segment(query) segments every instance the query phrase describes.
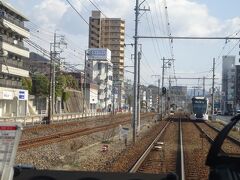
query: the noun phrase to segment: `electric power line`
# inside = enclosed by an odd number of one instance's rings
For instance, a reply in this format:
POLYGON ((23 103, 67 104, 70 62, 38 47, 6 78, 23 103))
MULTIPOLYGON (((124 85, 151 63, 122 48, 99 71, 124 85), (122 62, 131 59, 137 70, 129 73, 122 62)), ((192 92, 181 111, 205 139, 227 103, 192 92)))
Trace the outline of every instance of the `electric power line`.
POLYGON ((88 26, 89 24, 85 19, 79 12, 72 4, 72 2, 71 4, 69 0, 66 0, 71 7, 79 16, 88 26))

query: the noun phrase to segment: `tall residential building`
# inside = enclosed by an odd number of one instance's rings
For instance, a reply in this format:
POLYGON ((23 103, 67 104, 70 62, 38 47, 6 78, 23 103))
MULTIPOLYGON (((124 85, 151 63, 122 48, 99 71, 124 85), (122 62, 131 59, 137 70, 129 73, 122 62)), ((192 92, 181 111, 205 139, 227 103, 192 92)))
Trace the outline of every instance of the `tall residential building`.
POLYGON ((117 91, 118 96, 117 100, 119 108, 123 107, 124 101, 124 48, 125 26, 125 21, 119 18, 107 18, 102 15, 100 11, 92 11, 92 15, 89 19, 89 48, 106 48, 110 49, 111 53, 111 61, 113 65, 113 85, 115 89, 115 93, 117 91))
POLYGON ((29 50, 24 47, 23 39, 29 37, 29 31, 24 25, 24 21, 27 21, 27 18, 7 3, 3 1, 0 1, 0 34, 1 32, 0 41, 0 116, 25 116, 28 112, 28 91, 23 89, 22 88, 22 78, 29 77, 29 71, 23 65, 23 60, 29 59, 29 50))
POLYGON ((221 108, 224 114, 229 114, 233 112, 234 110, 234 106, 235 88, 235 56, 223 56, 222 59, 222 97, 221 108))

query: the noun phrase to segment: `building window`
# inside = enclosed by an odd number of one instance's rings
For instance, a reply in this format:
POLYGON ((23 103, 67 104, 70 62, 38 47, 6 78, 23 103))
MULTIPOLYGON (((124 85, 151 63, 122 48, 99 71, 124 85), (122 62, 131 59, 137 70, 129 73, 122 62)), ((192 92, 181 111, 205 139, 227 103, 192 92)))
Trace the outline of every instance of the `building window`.
POLYGON ((98 70, 101 70, 101 63, 98 63, 98 70))

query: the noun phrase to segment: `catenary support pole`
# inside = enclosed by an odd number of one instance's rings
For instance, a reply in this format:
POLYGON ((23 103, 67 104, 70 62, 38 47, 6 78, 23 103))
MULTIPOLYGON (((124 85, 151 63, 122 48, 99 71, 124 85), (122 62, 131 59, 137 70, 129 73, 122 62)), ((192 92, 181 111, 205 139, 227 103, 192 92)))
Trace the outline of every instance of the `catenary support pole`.
POLYGON ((212 111, 211 113, 213 116, 214 112, 214 99, 215 85, 215 58, 213 58, 213 71, 212 86, 212 110, 211 108, 212 111))
POLYGON ((135 29, 134 46, 134 94, 133 111, 132 125, 133 133, 133 143, 135 143, 136 134, 136 130, 137 112, 137 74, 138 68, 137 63, 138 57, 138 29, 139 7, 139 2, 140 1, 136 0, 135 13, 135 29))

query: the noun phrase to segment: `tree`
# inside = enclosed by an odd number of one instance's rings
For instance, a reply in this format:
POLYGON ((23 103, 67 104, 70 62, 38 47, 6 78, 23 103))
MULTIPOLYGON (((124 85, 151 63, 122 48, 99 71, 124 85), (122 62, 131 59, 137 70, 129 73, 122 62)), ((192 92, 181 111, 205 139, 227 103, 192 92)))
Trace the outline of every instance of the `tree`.
POLYGON ((23 89, 25 89, 29 91, 29 94, 33 93, 32 92, 32 79, 30 78, 24 77, 23 76, 21 80, 23 89))
POLYGON ((33 81, 32 93, 35 95, 40 96, 48 96, 49 92, 49 79, 45 76, 41 74, 36 74, 38 75, 33 75, 32 79, 33 81))
POLYGON ((77 89, 78 87, 77 86, 77 82, 76 78, 75 78, 71 75, 66 75, 66 79, 67 83, 66 86, 70 88, 77 89))
POLYGON ((66 75, 61 75, 63 74, 59 75, 56 77, 55 92, 55 96, 58 97, 62 97, 63 93, 63 90, 66 88, 67 84, 67 80, 65 76, 66 75))

